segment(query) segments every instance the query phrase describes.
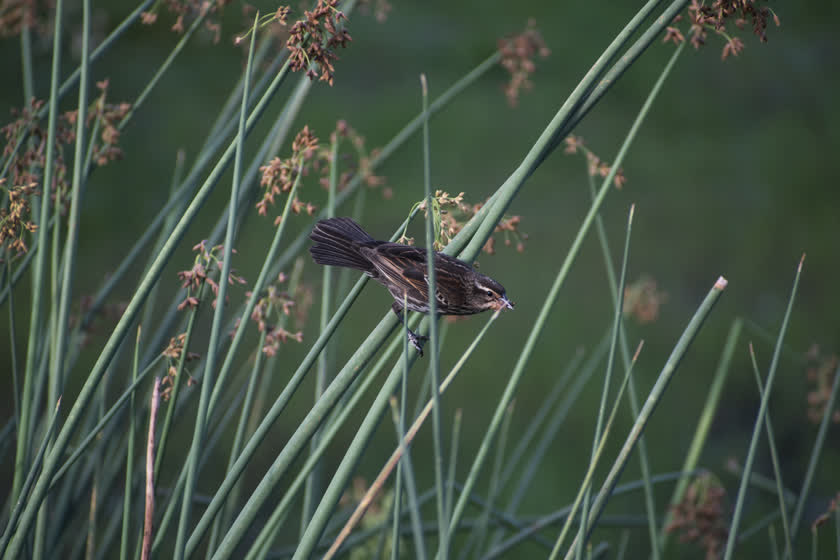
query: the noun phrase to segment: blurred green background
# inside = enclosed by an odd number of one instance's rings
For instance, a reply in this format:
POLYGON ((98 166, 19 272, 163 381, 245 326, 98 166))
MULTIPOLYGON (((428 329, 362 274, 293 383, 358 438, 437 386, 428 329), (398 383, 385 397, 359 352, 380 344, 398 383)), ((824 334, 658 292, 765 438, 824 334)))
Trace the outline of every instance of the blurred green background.
MULTIPOLYGON (((628 208, 636 203, 628 280, 648 274, 668 296, 656 322, 642 326, 628 321, 630 345, 646 340, 635 374, 640 392, 645 395, 691 315, 720 274, 730 283, 681 367, 646 431, 653 472, 677 471, 682 462, 731 322, 741 316, 776 336, 801 254, 807 257, 770 407, 788 487, 799 490, 817 427, 806 420, 807 393, 813 389, 797 356, 816 343, 826 355, 837 351, 840 267, 838 238, 840 114, 833 99, 840 79, 835 62, 840 56, 836 3, 774 5, 783 26, 768 28, 769 43, 762 44, 747 30, 741 33, 747 46, 740 56, 721 61, 722 38, 712 36, 702 51, 686 50, 656 102, 624 164, 627 185, 610 193, 602 212, 618 267, 628 208)), ((492 53, 500 36, 521 30, 530 16, 536 19, 552 55, 538 61, 533 90, 522 95, 518 108, 509 107, 501 90, 508 75, 498 67, 435 117, 431 125, 433 185, 479 203, 507 178, 584 73, 638 7, 636 3, 489 2, 479 4, 436 1, 394 4, 385 24, 357 11, 350 17, 351 44, 337 61, 334 87, 316 83, 294 130, 308 124, 324 142, 338 119, 345 119, 366 138, 368 149, 385 144, 420 109, 419 73, 426 73, 433 98, 492 53)), ((247 24, 237 3, 227 9, 218 46, 206 33, 189 45, 123 136, 124 160, 96 171, 87 191, 80 235, 77 297, 94 291, 159 209, 167 194, 177 149, 185 149, 188 165, 244 65, 243 51, 231 41, 247 24)), ((534 319, 590 204, 583 158, 556 151, 528 181, 508 212, 522 216, 521 229, 530 235, 524 253, 500 246, 495 256, 480 256, 481 269, 503 282, 517 309, 501 317, 480 350, 444 399, 446 422, 459 407, 464 415, 458 477, 462 478, 534 319)), ((518 393, 511 431, 516 439, 577 349, 592 350, 611 322, 613 313, 600 250, 593 230, 567 280, 518 393)), ((733 502, 738 480, 724 471, 727 458, 744 459, 759 402, 746 345, 753 340, 765 374, 774 344, 748 328, 742 337, 702 464, 719 474, 733 502)), ((601 384, 598 372, 566 422, 520 511, 534 514, 551 511, 571 501, 588 459, 601 384)), ((601 157, 610 162, 674 46, 655 43, 574 131, 601 157)), ((94 79, 110 78, 110 101, 133 100, 177 40, 166 15, 153 27, 137 26, 94 68, 94 79)), ((390 199, 368 192, 363 224, 375 237, 388 237, 422 194, 422 151, 416 136, 380 169, 395 195, 390 199)), ((341 363, 389 308, 391 298, 377 286, 367 288, 343 328, 335 355, 341 363)), ((840 485, 840 451, 837 427, 832 427, 805 521, 822 512, 840 485)), ((172 262, 164 292, 172 296, 179 284, 175 272, 191 266, 190 246, 207 236, 228 196, 224 181, 172 262)), ((249 218, 237 245, 235 267, 253 281, 271 237, 269 221, 249 218)), ((4 78, 0 98, 4 109, 22 105, 19 43, 5 38, 0 54, 4 78)), ((487 317, 450 324, 441 366, 447 370, 487 317)), ((306 325, 303 347, 286 346, 275 373, 279 389, 317 331, 317 303, 306 325)), ((277 449, 293 431, 312 399, 311 379, 294 399, 295 410, 272 433, 277 449)), ((392 450, 393 433, 387 420, 359 470, 373 473, 392 450)), ((108 33, 135 5, 130 2, 95 3, 99 30, 108 33)), ((36 95, 44 99, 49 86, 49 43, 37 43, 36 95)), ((68 386, 72 393, 104 341, 111 323, 104 323, 68 386)), ((431 454, 415 453, 417 474, 429 484, 433 481, 431 454)), ((300 196, 322 207, 326 195, 313 178, 300 196)), ((9 375, 3 374, 2 417, 12 414, 9 375)), ((746 514, 755 520, 766 498, 753 489, 746 514)), ((321 271, 307 260, 306 277, 318 297, 321 271)), ((766 444, 762 444, 755 470, 772 475, 766 444)), ((220 473, 205 472, 199 490, 209 492, 220 473)), ((629 501, 614 509, 642 513, 641 501, 629 501)), ((341 459, 344 442, 333 445, 330 469, 341 459)), ((622 481, 638 477, 638 462, 633 459, 622 481)), ((0 354, 7 356, 9 338, 3 321, 0 354)), ((661 509, 672 489, 661 487, 655 492, 661 509)), ((617 439, 623 439, 631 415, 623 413, 617 439)), ((271 444, 264 446, 260 466, 274 459, 271 444)), ((79 8, 70 8, 71 27, 79 31, 79 8)), ((418 442, 418 450, 430 450, 428 429, 418 442)), ((291 222, 295 232, 309 225, 304 216, 291 222)), ((16 302, 20 321, 25 320, 26 299, 16 302)), ((261 466, 249 471, 251 485, 262 475, 261 466)), ((119 292, 125 298, 135 286, 127 282, 119 292)), ((188 442, 190 424, 179 434, 188 442)), ((647 539, 642 528, 633 539, 647 539)))

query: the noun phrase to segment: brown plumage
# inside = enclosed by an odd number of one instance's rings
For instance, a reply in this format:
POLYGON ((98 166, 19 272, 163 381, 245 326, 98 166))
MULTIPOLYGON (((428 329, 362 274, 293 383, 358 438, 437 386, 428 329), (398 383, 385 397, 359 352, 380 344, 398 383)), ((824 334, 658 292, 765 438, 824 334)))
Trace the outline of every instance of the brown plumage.
MULTIPOLYGON (((428 314, 427 250, 412 246, 375 240, 350 218, 331 218, 317 222, 310 236, 315 243, 309 250, 316 263, 353 268, 362 271, 387 288, 394 299, 392 308, 399 318, 404 322, 403 303, 405 297, 408 309, 428 314)), ((465 262, 435 251, 435 259, 437 314, 442 315, 469 315, 492 309, 513 308, 513 304, 507 299, 504 287, 493 279, 478 272, 465 262)), ((416 348, 422 352, 421 338, 409 331, 409 337, 416 348)))

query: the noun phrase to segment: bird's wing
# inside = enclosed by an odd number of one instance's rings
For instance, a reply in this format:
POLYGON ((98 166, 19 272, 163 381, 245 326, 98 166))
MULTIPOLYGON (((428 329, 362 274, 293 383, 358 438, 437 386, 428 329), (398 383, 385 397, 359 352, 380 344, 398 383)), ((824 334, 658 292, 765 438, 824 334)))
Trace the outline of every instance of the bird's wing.
POLYGON ((411 295, 425 299, 428 292, 425 276, 426 269, 425 258, 425 251, 414 247, 388 243, 369 250, 375 251, 375 255, 370 255, 370 259, 384 281, 386 285, 397 287, 396 293, 403 293, 407 291, 411 295))

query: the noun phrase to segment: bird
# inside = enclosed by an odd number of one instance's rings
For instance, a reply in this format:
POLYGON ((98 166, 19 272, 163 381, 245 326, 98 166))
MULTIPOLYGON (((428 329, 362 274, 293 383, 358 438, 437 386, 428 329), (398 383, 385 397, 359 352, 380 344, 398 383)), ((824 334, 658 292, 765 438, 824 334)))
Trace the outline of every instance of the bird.
MULTIPOLYGON (((424 248, 398 243, 376 240, 352 219, 345 217, 334 217, 318 221, 309 236, 314 243, 308 250, 317 264, 344 267, 359 270, 387 288, 394 300, 391 308, 406 329, 409 340, 422 356, 425 337, 412 332, 407 326, 404 306, 414 312, 429 313, 428 251, 424 248)), ((507 298, 505 289, 499 282, 479 272, 467 263, 451 256, 435 251, 434 256, 436 284, 436 310, 438 315, 470 315, 489 310, 514 309, 514 304, 507 298)))

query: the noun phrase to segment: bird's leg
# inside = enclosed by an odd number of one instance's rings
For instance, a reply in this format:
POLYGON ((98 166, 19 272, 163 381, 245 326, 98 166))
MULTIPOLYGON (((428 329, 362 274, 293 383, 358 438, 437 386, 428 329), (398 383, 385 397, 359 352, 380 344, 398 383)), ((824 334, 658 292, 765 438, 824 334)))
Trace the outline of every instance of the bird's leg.
POLYGON ((399 302, 395 301, 392 305, 392 309, 401 323, 406 329, 409 342, 416 348, 420 355, 423 356, 423 345, 428 338, 428 337, 416 334, 408 328, 406 320, 407 316, 406 311, 399 302))

